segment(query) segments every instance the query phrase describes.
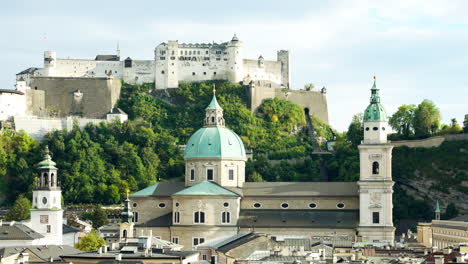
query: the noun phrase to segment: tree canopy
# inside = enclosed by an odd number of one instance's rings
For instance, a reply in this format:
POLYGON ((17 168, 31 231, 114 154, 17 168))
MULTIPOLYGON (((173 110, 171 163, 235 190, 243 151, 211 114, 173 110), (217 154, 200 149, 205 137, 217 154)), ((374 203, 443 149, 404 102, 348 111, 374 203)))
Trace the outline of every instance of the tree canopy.
POLYGON ((92 230, 91 232, 87 234, 79 240, 79 242, 75 244, 75 248, 76 248, 83 251, 95 251, 99 249, 101 247, 105 246, 106 244, 105 240, 101 237, 99 235, 96 230, 92 230))
POLYGON ((26 220, 30 218, 30 214, 31 204, 30 200, 25 197, 24 195, 20 195, 15 202, 13 206, 8 212, 5 218, 6 221, 21 221, 26 220))

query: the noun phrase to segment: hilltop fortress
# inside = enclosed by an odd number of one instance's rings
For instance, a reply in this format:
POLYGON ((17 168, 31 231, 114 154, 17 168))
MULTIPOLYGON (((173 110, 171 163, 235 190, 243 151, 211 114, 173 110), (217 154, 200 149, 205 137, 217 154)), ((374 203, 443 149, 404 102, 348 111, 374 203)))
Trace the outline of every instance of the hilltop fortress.
POLYGON ((177 89, 180 83, 214 80, 225 80, 243 85, 249 98, 249 106, 254 112, 265 99, 277 97, 286 99, 303 107, 306 114, 312 114, 328 124, 328 113, 325 87, 318 91, 291 90, 290 83, 289 50, 278 50, 276 61, 265 60, 261 55, 256 59, 243 59, 243 44, 235 34, 231 40, 223 43, 189 44, 170 41, 159 44, 154 51, 154 60, 134 60, 129 57, 121 61, 119 47, 114 55, 98 55, 93 59, 58 59, 56 51, 44 51, 43 68, 32 67, 16 74, 17 90, 0 90, 0 121, 26 116, 25 123, 30 123, 28 117, 49 118, 52 110, 55 117, 66 118, 73 116, 96 119, 108 119, 108 115, 121 114, 115 106, 120 96, 120 81, 132 84, 154 83, 155 90, 177 89))

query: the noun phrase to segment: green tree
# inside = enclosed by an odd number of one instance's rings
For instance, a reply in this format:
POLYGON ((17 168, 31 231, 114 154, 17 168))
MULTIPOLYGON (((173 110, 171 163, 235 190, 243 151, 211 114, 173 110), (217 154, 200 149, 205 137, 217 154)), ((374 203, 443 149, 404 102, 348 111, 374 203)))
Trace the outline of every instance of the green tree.
POLYGON ((360 113, 353 116, 352 121, 349 126, 346 135, 347 140, 353 145, 351 146, 355 146, 359 145, 364 138, 363 119, 363 115, 364 114, 360 113))
POLYGON ((426 99, 421 102, 417 107, 415 111, 414 125, 415 135, 420 138, 435 135, 439 128, 440 124, 441 115, 439 110, 436 106, 432 101, 426 99))
POLYGON ((5 218, 6 221, 21 221, 26 220, 30 218, 30 214, 31 204, 29 200, 23 195, 20 195, 16 201, 15 201, 14 205, 8 212, 5 218))
POLYGON ((76 248, 83 251, 95 251, 99 249, 101 247, 105 246, 106 244, 105 240, 101 237, 99 235, 96 230, 92 230, 92 231, 80 239, 78 243, 75 244, 75 248, 76 248))
POLYGON ((310 91, 314 89, 316 87, 311 83, 307 83, 309 84, 305 84, 304 87, 306 91, 310 91))
POLYGON ((97 229, 100 227, 109 223, 106 210, 102 209, 102 207, 98 205, 96 205, 91 215, 91 219, 93 228, 97 229))
POLYGON ((465 118, 463 124, 464 125, 463 130, 464 133, 468 133, 468 115, 465 115, 465 118))
POLYGON ((247 181, 252 182, 264 182, 264 180, 260 174, 256 172, 253 172, 250 177, 248 177, 247 181))
POLYGON ((444 214, 442 215, 442 219, 447 220, 451 219, 458 216, 459 212, 454 203, 449 203, 447 206, 447 207, 444 214))
POLYGON ((414 133, 414 122, 416 107, 415 105, 401 105, 395 113, 390 117, 389 122, 390 126, 399 134, 403 136, 403 137, 407 139, 408 138, 414 133))

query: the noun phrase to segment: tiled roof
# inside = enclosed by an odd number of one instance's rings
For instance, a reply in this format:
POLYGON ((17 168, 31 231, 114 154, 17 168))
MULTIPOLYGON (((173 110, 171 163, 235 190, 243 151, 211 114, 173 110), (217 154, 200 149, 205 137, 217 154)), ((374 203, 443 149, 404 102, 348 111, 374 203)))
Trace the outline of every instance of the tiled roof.
POLYGON ((43 236, 30 228, 23 224, 16 224, 10 225, 4 224, 0 226, 0 241, 3 240, 33 240, 41 238, 43 238, 43 236))
POLYGON ((26 69, 16 74, 17 75, 19 75, 31 73, 35 72, 38 68, 32 67, 27 69, 26 69))
POLYGON ((244 197, 255 196, 358 196, 358 187, 356 182, 246 182, 242 188, 244 197))
POLYGON ((63 224, 63 228, 62 226, 63 231, 62 232, 63 234, 72 233, 82 232, 83 231, 79 228, 63 224))
POLYGON ((95 59, 97 61, 119 61, 120 59, 120 57, 116 55, 97 55, 95 59))
POLYGON ((185 188, 185 183, 183 182, 167 181, 169 182, 160 182, 156 184, 152 185, 130 195, 130 198, 135 197, 145 197, 149 196, 164 197, 170 196, 175 193, 185 188))
POLYGON ((74 254, 82 252, 74 247, 68 246, 46 245, 48 246, 34 246, 8 247, 0 248, 0 254, 4 257, 23 252, 28 252, 34 254, 38 258, 47 261, 51 258, 55 261, 53 262, 56 263, 55 260, 61 260, 60 256, 64 254, 74 254))
POLYGON ((172 195, 197 195, 197 196, 201 195, 205 195, 209 196, 213 195, 226 196, 239 196, 238 194, 226 189, 215 183, 207 181, 202 181, 192 186, 178 192, 172 195))

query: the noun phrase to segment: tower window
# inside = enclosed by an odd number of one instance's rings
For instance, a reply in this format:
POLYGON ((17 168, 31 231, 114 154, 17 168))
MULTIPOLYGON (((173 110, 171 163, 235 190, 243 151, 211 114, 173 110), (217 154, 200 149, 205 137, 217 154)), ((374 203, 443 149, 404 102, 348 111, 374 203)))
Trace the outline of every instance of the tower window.
POLYGON ((310 203, 309 206, 312 210, 313 209, 317 207, 317 204, 315 203, 310 203))
POLYGON ((195 179, 195 169, 192 168, 190 171, 190 181, 194 181, 195 179))
POLYGON ((138 212, 134 212, 133 216, 133 220, 132 218, 133 222, 137 223, 138 221, 139 215, 138 217, 138 212))
POLYGON ((214 179, 214 174, 213 176, 214 172, 213 169, 207 169, 207 180, 209 181, 213 181, 214 179))
POLYGON ((227 208, 228 206, 229 208, 229 204, 230 203, 227 202, 223 203, 223 206, 227 208))
POLYGON ((378 130, 378 127, 373 127, 373 130, 376 131, 378 130))
POLYGON ((162 71, 161 70, 161 74, 164 74, 166 72, 162 71))
POLYGON ((339 203, 335 206, 340 209, 341 209, 345 208, 345 204, 343 203, 339 203))
POLYGON ((253 207, 256 208, 260 208, 261 206, 261 204, 259 203, 254 203, 253 207))
POLYGON ((193 77, 195 74, 195 72, 192 72, 193 77))
POLYGON ((222 212, 222 222, 223 224, 227 224, 230 223, 230 212, 222 212))
POLYGON ((158 204, 159 208, 165 208, 166 206, 166 204, 164 203, 160 203, 158 204))
POLYGON ((127 230, 123 230, 123 233, 122 235, 125 239, 127 236, 127 230))
POLYGON ((380 223, 380 217, 379 212, 373 212, 372 215, 373 223, 376 224, 380 223))
POLYGON ((229 176, 228 174, 229 177, 229 180, 234 180, 234 169, 229 169, 228 172, 229 176))
POLYGON ((379 163, 377 162, 373 162, 372 167, 372 174, 374 175, 378 175, 379 173, 379 163))
POLYGON ((180 223, 180 212, 174 212, 174 224, 176 224, 180 223))
POLYGON ((288 203, 282 203, 281 206, 281 208, 286 209, 290 206, 289 205, 288 203))
POLYGON ((51 225, 47 225, 46 227, 47 229, 47 233, 51 233, 51 225))
POLYGON ((194 223, 197 224, 204 224, 205 222, 205 212, 199 211, 195 212, 194 213, 194 223))
POLYGON ((371 129, 368 127, 366 127, 365 130, 368 131, 371 129))
POLYGON ((213 117, 211 117, 211 122, 214 122, 215 120, 215 118, 213 117))

